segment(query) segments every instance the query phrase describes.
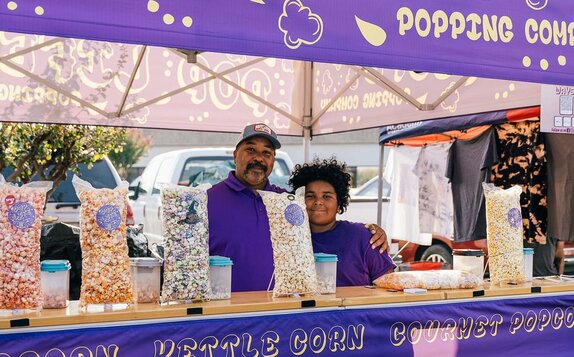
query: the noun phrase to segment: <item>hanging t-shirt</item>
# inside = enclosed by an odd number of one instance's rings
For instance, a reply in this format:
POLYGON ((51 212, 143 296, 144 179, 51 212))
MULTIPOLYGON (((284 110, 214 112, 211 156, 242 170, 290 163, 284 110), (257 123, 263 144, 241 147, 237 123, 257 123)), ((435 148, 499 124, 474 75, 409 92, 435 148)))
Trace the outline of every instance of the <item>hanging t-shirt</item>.
POLYGON ((419 223, 421 232, 435 234, 448 238, 452 237, 453 231, 453 211, 451 185, 445 175, 446 170, 448 153, 452 143, 446 143, 422 147, 418 159, 415 165, 414 173, 419 177, 419 223))
POLYGON ((482 186, 482 182, 488 182, 491 165, 496 164, 497 156, 495 131, 493 127, 480 135, 470 140, 458 140, 453 143, 449 152, 446 176, 450 179, 453 197, 454 215, 454 242, 462 242, 486 238, 486 227, 485 200, 482 186))
POLYGON ((419 224, 419 180, 413 171, 416 162, 420 152, 420 148, 416 147, 401 146, 390 148, 387 162, 384 173, 384 178, 391 183, 391 187, 390 200, 385 223, 385 230, 389 238, 409 241, 423 245, 428 245, 432 244, 432 238, 431 234, 421 234, 419 224))
POLYGON ((492 167, 490 180, 494 185, 506 189, 518 184, 523 190, 520 198, 521 204, 524 240, 529 243, 537 242, 541 244, 546 244, 547 216, 547 188, 546 169, 547 165, 545 149, 541 134, 539 121, 526 121, 522 122, 501 124, 496 127, 498 154, 498 163, 492 167))
POLYGON ((548 236, 557 238, 563 241, 574 242, 574 159, 574 135, 568 134, 544 133, 547 152, 548 168, 548 236))

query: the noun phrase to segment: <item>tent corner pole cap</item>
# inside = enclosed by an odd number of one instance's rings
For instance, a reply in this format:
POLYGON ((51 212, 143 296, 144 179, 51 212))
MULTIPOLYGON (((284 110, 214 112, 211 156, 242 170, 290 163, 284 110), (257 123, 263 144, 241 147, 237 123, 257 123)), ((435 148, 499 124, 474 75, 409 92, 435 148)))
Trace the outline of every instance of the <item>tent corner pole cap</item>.
POLYGON ((203 51, 184 49, 177 49, 177 51, 186 55, 187 63, 197 63, 197 55, 201 54, 202 52, 203 51))

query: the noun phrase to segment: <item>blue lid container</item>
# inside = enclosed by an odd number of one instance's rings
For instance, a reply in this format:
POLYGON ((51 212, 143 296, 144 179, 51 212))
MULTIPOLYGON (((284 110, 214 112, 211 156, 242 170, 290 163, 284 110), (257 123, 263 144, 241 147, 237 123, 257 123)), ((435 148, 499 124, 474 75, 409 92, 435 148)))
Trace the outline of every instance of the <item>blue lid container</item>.
POLYGON ((314 253, 315 262, 337 262, 338 260, 337 255, 332 254, 320 253, 314 253))
POLYGON ((534 254, 534 249, 532 248, 523 248, 523 253, 526 254, 534 254))
POLYGON ((221 256, 209 256, 209 266, 217 266, 221 267, 228 266, 232 266, 233 264, 232 260, 230 258, 221 256))
POLYGON ((50 272, 68 271, 71 267, 70 262, 67 260, 45 260, 40 262, 41 271, 50 272))

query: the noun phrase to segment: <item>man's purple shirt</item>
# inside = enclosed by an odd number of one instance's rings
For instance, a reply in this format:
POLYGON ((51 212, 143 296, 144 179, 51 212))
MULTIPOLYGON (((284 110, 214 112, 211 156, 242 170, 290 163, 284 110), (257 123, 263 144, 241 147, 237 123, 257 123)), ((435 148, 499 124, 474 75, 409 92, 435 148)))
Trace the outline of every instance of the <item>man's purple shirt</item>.
MULTIPOLYGON (((269 222, 265 206, 260 196, 256 195, 251 188, 240 182, 235 176, 235 171, 231 171, 225 180, 215 185, 207 191, 208 196, 209 238, 210 255, 218 255, 231 258, 233 262, 232 273, 232 291, 255 291, 266 290, 273 273, 273 254, 270 236, 269 222)), ((284 189, 271 184, 268 180, 264 190, 279 193, 288 192, 284 189)))
POLYGON ((336 254, 338 258, 337 267, 337 286, 360 286, 371 285, 374 280, 395 268, 395 266, 390 257, 385 251, 382 255, 376 250, 371 249, 369 241, 371 237, 369 230, 365 228, 363 224, 344 221, 339 221, 334 229, 321 233, 312 233, 313 252, 317 252, 332 254, 336 254))

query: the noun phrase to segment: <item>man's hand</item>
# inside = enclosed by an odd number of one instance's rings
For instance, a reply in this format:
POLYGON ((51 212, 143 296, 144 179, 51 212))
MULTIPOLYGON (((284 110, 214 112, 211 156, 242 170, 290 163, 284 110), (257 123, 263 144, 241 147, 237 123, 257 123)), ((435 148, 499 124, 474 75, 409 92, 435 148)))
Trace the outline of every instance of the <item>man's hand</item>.
POLYGON ((387 236, 385 231, 382 228, 375 224, 365 224, 365 227, 370 231, 372 235, 370 240, 371 248, 375 249, 380 246, 379 252, 381 254, 389 249, 389 244, 387 240, 387 236))

